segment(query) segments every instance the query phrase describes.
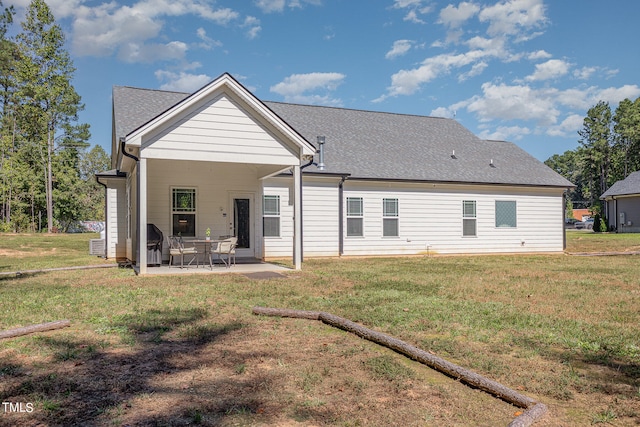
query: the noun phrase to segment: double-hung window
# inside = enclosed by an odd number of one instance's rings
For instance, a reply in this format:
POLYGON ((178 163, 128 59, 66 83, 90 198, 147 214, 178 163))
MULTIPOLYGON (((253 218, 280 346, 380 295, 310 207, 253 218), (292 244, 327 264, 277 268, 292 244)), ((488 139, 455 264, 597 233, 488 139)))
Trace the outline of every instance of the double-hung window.
POLYGON ((196 233, 196 188, 172 188, 172 234, 188 237, 195 237, 196 233))
POLYGON ((352 237, 359 237, 363 236, 363 199, 360 197, 347 197, 347 236, 352 237))
POLYGON ((280 237, 280 196, 276 195, 264 195, 263 200, 263 237, 280 237))
POLYGON ((476 205, 476 201, 466 200, 463 203, 463 237, 475 237, 477 234, 477 226, 476 205))
POLYGON ((517 228, 517 206, 516 201, 501 201, 495 200, 495 226, 498 228, 517 228))
POLYGON ((384 198, 383 201, 383 237, 399 237, 399 231, 398 218, 399 214, 398 209, 398 198, 384 198))

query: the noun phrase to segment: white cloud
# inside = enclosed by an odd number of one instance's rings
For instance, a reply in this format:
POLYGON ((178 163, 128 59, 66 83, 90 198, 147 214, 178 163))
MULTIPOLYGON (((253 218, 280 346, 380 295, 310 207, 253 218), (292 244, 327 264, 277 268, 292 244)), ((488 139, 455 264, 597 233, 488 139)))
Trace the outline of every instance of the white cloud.
MULTIPOLYGON (((607 102, 611 104, 616 104, 625 99, 634 99, 640 96, 640 87, 637 85, 625 85, 619 88, 612 87, 599 90, 597 94, 597 99, 607 102)), ((597 101, 592 103, 592 105, 595 105, 597 101)))
POLYGON ((488 66, 487 62, 482 61, 477 63, 476 63, 472 66, 471 70, 465 73, 460 74, 458 77, 458 81, 462 82, 470 78, 480 75, 488 66))
POLYGON ((574 70, 573 74, 575 78, 582 80, 586 80, 590 78, 598 69, 598 67, 586 67, 586 66, 579 69, 574 70))
POLYGON ((536 81, 554 79, 565 75, 569 72, 570 64, 562 60, 553 59, 540 64, 536 64, 534 73, 524 78, 527 81, 536 81))
POLYGON ((521 38, 526 38, 526 32, 543 26, 547 21, 543 0, 506 0, 484 8, 479 14, 479 18, 480 22, 487 22, 489 25, 487 32, 490 36, 516 35, 521 38))
POLYGON ((216 47, 220 47, 223 45, 222 42, 213 39, 207 36, 206 30, 203 28, 198 28, 196 31, 197 36, 202 42, 197 45, 206 50, 210 50, 216 47))
POLYGON ((324 73, 317 72, 305 74, 294 74, 285 78, 282 82, 270 87, 270 91, 283 96, 286 102, 306 103, 337 106, 342 104, 340 100, 332 98, 326 93, 336 90, 339 85, 342 84, 346 76, 340 73, 324 73), (308 94, 308 92, 317 92, 319 91, 324 93, 321 95, 316 93, 308 94))
POLYGON ((529 53, 527 56, 527 59, 531 60, 548 59, 552 57, 553 56, 549 53, 543 50, 537 50, 539 51, 529 53))
POLYGON ((428 116, 435 117, 452 118, 454 117, 454 113, 450 108, 444 107, 438 107, 430 112, 428 116))
POLYGON ((183 72, 175 72, 163 70, 159 70, 154 73, 157 79, 165 82, 160 87, 160 89, 165 90, 181 92, 191 93, 201 88, 213 80, 210 76, 203 74, 194 74, 183 72))
POLYGON ((398 9, 409 9, 403 20, 408 22, 420 24, 424 24, 426 22, 420 18, 420 15, 426 15, 432 11, 432 7, 429 3, 431 2, 424 0, 395 0, 394 3, 393 8, 398 9))
POLYGON ((492 131, 485 129, 478 135, 481 139, 499 141, 509 141, 520 140, 524 136, 531 134, 532 132, 528 127, 514 126, 500 126, 492 131))
MULTIPOLYGON (((160 44, 147 44, 151 40, 160 37, 165 24, 163 18, 167 17, 188 16, 193 16, 210 21, 220 25, 225 25, 239 17, 238 13, 228 8, 221 8, 217 9, 210 5, 196 0, 141 0, 130 5, 120 5, 114 1, 91 7, 78 3, 73 12, 74 19, 73 26, 72 48, 75 54, 82 56, 107 56, 118 52, 118 57, 130 61, 140 58, 148 61, 151 55, 141 52, 134 54, 138 49, 152 48, 160 44)), ((162 58, 175 55, 161 55, 162 58)))
POLYGON ((413 41, 409 40, 398 40, 394 42, 392 49, 386 53, 385 58, 388 59, 392 59, 405 54, 412 48, 413 41))
POLYGON ((285 0, 257 0, 255 3, 257 7, 261 9, 265 13, 282 12, 286 4, 285 0))
POLYGON ((395 0, 394 2, 394 6, 392 7, 400 9, 410 7, 417 7, 421 6, 422 2, 422 0, 395 0))
POLYGON ((544 90, 537 90, 525 85, 518 85, 510 86, 503 84, 484 83, 482 87, 483 95, 474 97, 468 101, 467 110, 476 114, 481 121, 490 121, 495 119, 506 120, 532 120, 537 122, 541 125, 551 125, 557 122, 560 112, 554 102, 554 98, 544 90))
POLYGON ((572 88, 560 91, 556 91, 554 94, 555 99, 559 104, 570 108, 584 111, 584 112, 601 100, 609 103, 613 105, 617 104, 625 98, 634 99, 640 96, 640 87, 637 85, 625 85, 618 88, 614 87, 606 88, 601 88, 594 86, 578 88, 572 88))
POLYGON ((151 63, 159 61, 176 60, 180 61, 185 58, 188 47, 184 42, 174 41, 166 44, 140 44, 132 42, 121 47, 118 53, 118 57, 122 62, 137 63, 151 63))
POLYGON ((480 9, 480 7, 473 3, 467 2, 462 2, 456 7, 450 4, 440 11, 440 18, 438 22, 441 23, 450 28, 457 28, 469 19, 478 13, 480 9))
POLYGON ((253 39, 257 37, 262 28, 260 24, 260 20, 252 16, 247 16, 244 21, 242 25, 243 28, 248 28, 246 34, 249 39, 253 39))
POLYGON ((419 18, 417 12, 414 10, 412 10, 407 13, 403 19, 405 21, 411 22, 414 23, 423 24, 426 22, 419 18))
POLYGON ((576 134, 577 131, 583 126, 584 116, 576 114, 570 114, 558 125, 548 127, 545 133, 550 136, 559 137, 569 137, 576 134))
POLYGON ((454 68, 460 68, 481 60, 489 54, 481 50, 474 50, 461 54, 444 54, 428 58, 422 62, 421 66, 415 69, 409 70, 401 70, 390 77, 392 81, 391 85, 388 89, 388 96, 406 95, 410 95, 414 93, 419 89, 421 85, 429 82, 442 75, 447 74, 454 68))
POLYGON ((286 6, 291 9, 298 8, 302 8, 304 3, 318 6, 322 4, 321 0, 289 0, 289 3, 285 0, 256 0, 255 5, 262 10, 263 13, 267 13, 282 12, 286 6))

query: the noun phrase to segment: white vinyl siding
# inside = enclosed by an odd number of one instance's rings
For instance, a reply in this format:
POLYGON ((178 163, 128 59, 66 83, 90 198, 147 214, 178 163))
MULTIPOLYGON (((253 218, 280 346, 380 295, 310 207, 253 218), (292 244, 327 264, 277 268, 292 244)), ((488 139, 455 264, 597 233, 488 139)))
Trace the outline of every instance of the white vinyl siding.
POLYGON ((151 159, 165 159, 264 164, 295 164, 299 162, 295 151, 286 147, 260 123, 237 104, 224 95, 212 100, 181 119, 158 135, 148 135, 148 141, 143 144, 145 157, 151 159))
POLYGON ((304 257, 333 256, 339 256, 339 198, 338 194, 339 178, 328 179, 304 177, 303 182, 303 234, 304 246, 303 251, 304 257))
POLYGON ((345 184, 344 197, 363 197, 364 221, 364 239, 344 238, 344 255, 429 254, 524 252, 561 252, 563 248, 563 216, 562 189, 546 188, 476 185, 359 182, 346 180, 345 184), (393 239, 383 238, 382 209, 384 198, 398 198, 401 217, 400 238, 393 239), (518 228, 495 228, 495 200, 512 200, 517 202, 518 228), (462 231, 462 204, 464 200, 476 202, 476 237, 464 237, 462 231))
POLYGON ((116 180, 109 180, 108 187, 106 194, 106 203, 107 215, 105 223, 106 225, 105 241, 106 247, 106 256, 111 259, 116 258, 126 258, 127 219, 126 180, 122 179, 116 180))
POLYGON ((280 237, 280 196, 276 195, 264 195, 263 200, 263 237, 280 237))
POLYGON ((508 201, 496 200, 495 205, 495 224, 496 228, 517 228, 517 201, 508 201))
POLYGON ((364 220, 363 199, 359 197, 349 197, 346 199, 347 211, 346 213, 347 217, 347 226, 346 235, 349 237, 362 237, 364 232, 364 220))
POLYGON ((384 198, 383 201, 383 237, 399 237, 399 221, 398 219, 399 215, 398 198, 384 198))

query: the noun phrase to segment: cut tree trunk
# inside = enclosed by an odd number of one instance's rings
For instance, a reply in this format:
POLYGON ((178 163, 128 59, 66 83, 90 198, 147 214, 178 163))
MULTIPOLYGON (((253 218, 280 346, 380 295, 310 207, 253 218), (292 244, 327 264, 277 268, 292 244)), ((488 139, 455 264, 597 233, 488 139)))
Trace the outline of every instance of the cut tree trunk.
POLYGON ((324 312, 258 307, 253 307, 253 313, 259 315, 299 318, 319 320, 327 324, 355 334, 360 337, 384 346, 393 350, 473 387, 484 391, 518 407, 527 409, 524 413, 512 421, 508 427, 528 427, 547 412, 546 406, 503 385, 445 360, 426 351, 420 349, 386 334, 369 329, 347 319, 324 312))
POLYGON ((33 333, 59 329, 70 326, 70 320, 60 320, 57 321, 33 325, 8 330, 4 331, 0 331, 0 339, 11 338, 25 335, 33 333))

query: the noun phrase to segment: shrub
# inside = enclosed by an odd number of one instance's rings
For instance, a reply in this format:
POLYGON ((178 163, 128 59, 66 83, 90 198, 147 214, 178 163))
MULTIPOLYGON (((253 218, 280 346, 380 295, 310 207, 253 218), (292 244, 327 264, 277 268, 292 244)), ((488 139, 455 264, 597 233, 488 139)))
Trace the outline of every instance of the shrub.
POLYGON ((596 213, 594 217, 593 230, 595 232, 599 233, 607 230, 606 224, 604 224, 604 222, 600 214, 601 213, 596 213))

